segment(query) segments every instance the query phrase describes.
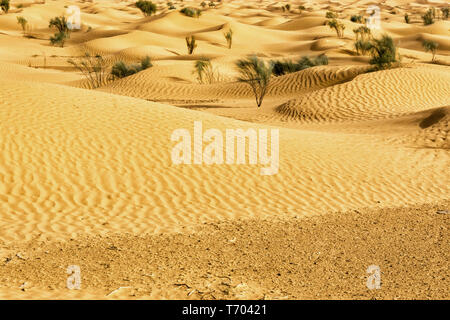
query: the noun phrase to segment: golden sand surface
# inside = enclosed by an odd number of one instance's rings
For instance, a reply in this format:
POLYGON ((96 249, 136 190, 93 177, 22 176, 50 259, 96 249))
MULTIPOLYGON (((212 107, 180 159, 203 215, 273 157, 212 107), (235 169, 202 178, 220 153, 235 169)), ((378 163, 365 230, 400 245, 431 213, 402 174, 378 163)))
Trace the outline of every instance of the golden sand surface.
POLYGON ((145 18, 132 1, 12 0, 9 13, 0 12, 0 299, 120 299, 374 299, 449 299, 449 266, 450 96, 450 21, 438 16, 433 24, 424 26, 420 17, 430 7, 443 8, 449 5, 444 1, 378 1, 381 12, 381 29, 373 32, 375 37, 387 34, 393 38, 403 59, 400 66, 387 70, 370 72, 369 57, 354 54, 355 28, 362 25, 349 21, 353 14, 364 14, 371 1, 225 1, 205 10, 198 19, 180 14, 181 7, 200 7, 200 1, 172 1, 177 10, 169 10, 166 1, 157 1, 158 12, 145 18), (279 129, 279 171, 273 176, 260 175, 261 164, 174 165, 171 158, 173 130, 184 128, 192 132, 195 121, 201 121, 204 129, 279 129), (236 61, 254 53, 266 61, 324 54, 328 56, 329 64, 273 78, 262 107, 257 109, 250 87, 237 81, 236 61), (125 78, 104 82, 96 89, 67 61, 86 54, 101 55, 110 66, 119 61, 132 64, 149 55, 154 66, 125 78), (81 9, 81 30, 72 32, 64 47, 50 45, 49 37, 56 31, 49 28, 49 19, 63 15, 71 4, 81 9), (208 57, 222 77, 217 83, 200 84, 193 71, 195 60, 208 57), (73 264, 81 267, 82 287, 79 291, 66 289, 66 267, 73 264), (381 270, 382 289, 370 291, 366 286, 367 266, 378 265, 381 270), (327 10, 339 11, 339 19, 346 27, 343 39, 325 24, 327 10), (424 39, 438 43, 435 63, 421 45, 424 39), (193 55, 187 53, 185 37, 195 35, 198 45, 193 55), (233 47, 228 49, 223 33, 233 29, 233 47), (17 21, 17 17, 26 17, 29 27, 25 35, 17 21), (403 18, 406 12, 412 17, 408 25, 403 18), (290 2, 290 12, 281 8, 290 2))

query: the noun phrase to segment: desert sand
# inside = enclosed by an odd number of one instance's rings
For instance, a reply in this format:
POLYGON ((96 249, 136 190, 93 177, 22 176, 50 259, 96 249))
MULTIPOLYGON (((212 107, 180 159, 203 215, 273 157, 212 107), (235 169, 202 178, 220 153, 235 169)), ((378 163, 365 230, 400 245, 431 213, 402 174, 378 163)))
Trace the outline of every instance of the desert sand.
POLYGON ((187 17, 178 11, 184 7, 200 7, 200 1, 172 1, 176 9, 170 11, 165 1, 157 1, 158 12, 145 18, 133 1, 12 1, 8 14, 0 13, 0 299, 438 299, 450 298, 449 238, 450 152, 450 20, 438 19, 425 27, 420 17, 429 7, 443 8, 449 5, 444 1, 380 1, 381 27, 373 36, 387 34, 393 38, 402 58, 400 67, 370 73, 369 56, 354 55, 355 28, 362 25, 349 20, 352 14, 365 14, 369 1, 226 1, 204 10, 199 18, 187 17), (171 132, 184 127, 192 132, 195 121, 201 121, 204 129, 279 129, 279 172, 270 176, 259 175, 261 164, 174 165, 171 158, 171 132), (253 54, 267 61, 275 59, 295 59, 326 53, 330 63, 273 78, 262 107, 257 109, 250 87, 237 81, 236 61, 253 54), (110 66, 119 61, 134 63, 149 55, 153 66, 128 77, 107 81, 95 89, 68 61, 86 54, 101 55, 110 66), (81 8, 81 29, 73 32, 63 47, 50 45, 49 19, 63 15, 70 4, 81 8), (213 84, 200 84, 193 72, 195 61, 207 56, 223 78, 213 84), (325 24, 327 10, 337 11, 346 28, 342 39, 325 24), (67 266, 77 265, 81 267, 82 289, 66 289, 67 266), (382 285, 378 291, 366 288, 367 266, 379 265, 382 285), (438 43, 435 61, 431 64, 431 53, 422 48, 423 39, 438 43), (195 35, 198 45, 193 55, 187 53, 185 37, 195 35), (229 49, 222 33, 233 29, 233 47, 229 49), (17 22, 18 15, 28 19, 27 35, 17 22), (409 25, 404 20, 404 12, 412 16, 409 25), (290 2, 290 12, 281 8, 290 2))

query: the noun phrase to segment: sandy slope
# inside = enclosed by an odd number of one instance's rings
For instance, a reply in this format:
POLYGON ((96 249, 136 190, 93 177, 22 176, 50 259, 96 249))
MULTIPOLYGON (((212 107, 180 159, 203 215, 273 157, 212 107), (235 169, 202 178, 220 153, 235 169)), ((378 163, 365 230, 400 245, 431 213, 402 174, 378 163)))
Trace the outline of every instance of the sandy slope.
MULTIPOLYGON (((0 14, 0 282, 0 296, 7 298, 103 298, 118 287, 127 287, 107 297, 113 298, 448 298, 448 214, 435 214, 439 210, 448 210, 449 185, 450 21, 440 20, 428 27, 419 21, 428 4, 389 0, 382 4, 382 30, 393 37, 405 59, 401 68, 369 73, 368 57, 352 55, 355 23, 350 22, 351 14, 364 13, 369 1, 345 1, 344 7, 328 1, 302 1, 308 9, 300 13, 295 1, 289 14, 270 1, 232 1, 206 11, 198 20, 167 9, 161 0, 158 15, 144 18, 130 1, 60 1, 38 4, 31 1, 14 1, 10 14, 0 14), (279 173, 273 176, 259 175, 260 165, 173 165, 171 132, 184 127, 192 133, 194 121, 202 121, 204 129, 278 129, 280 134, 279 173), (249 87, 236 81, 235 60, 254 53, 265 59, 297 59, 302 56, 326 53, 331 63, 273 79, 262 109, 257 110, 249 87), (95 91, 66 61, 85 52, 102 55, 110 63, 120 60, 132 63, 149 54, 155 66, 132 76, 106 83, 95 91), (81 6, 83 29, 73 33, 64 48, 49 46, 48 19, 63 13, 69 3, 81 6), (206 55, 222 75, 221 83, 199 84, 193 72, 194 61, 206 55), (387 276, 385 289, 375 293, 364 288, 366 267, 378 262, 387 276), (65 265, 79 263, 85 271, 83 291, 64 290, 65 265), (338 10, 347 28, 344 39, 339 39, 324 23, 329 4, 338 10), (420 48, 423 38, 438 42, 437 64, 430 64, 431 55, 420 48), (32 26, 33 39, 24 38, 15 18, 25 15, 32 26), (187 55, 184 36, 195 34, 199 42, 195 55, 187 55), (235 34, 232 49, 228 49, 222 33, 232 28, 235 34), (404 23, 403 12, 413 13, 412 24, 404 23), (375 245, 373 253, 364 251, 368 245, 375 245), (308 276, 307 283, 295 281, 308 276), (239 257, 233 264, 228 257, 239 257), (323 259, 315 253, 326 252, 323 259), (17 289, 26 281, 25 290, 17 289)), ((178 8, 194 3, 173 1, 178 8)))

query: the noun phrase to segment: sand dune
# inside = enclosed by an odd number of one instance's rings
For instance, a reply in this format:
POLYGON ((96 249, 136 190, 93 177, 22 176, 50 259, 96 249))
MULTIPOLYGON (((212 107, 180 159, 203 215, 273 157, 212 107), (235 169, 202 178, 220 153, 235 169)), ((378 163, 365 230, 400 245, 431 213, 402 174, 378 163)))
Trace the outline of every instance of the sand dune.
POLYGON ((423 67, 410 67, 412 68, 399 69, 362 75, 347 83, 307 94, 298 99, 289 101, 277 108, 278 112, 307 121, 363 120, 368 119, 388 118, 408 113, 431 108, 435 106, 446 106, 450 101, 450 75, 446 69, 423 67))
POLYGON ((424 26, 420 17, 432 5, 443 9, 445 2, 389 0, 381 3, 381 30, 373 32, 375 37, 385 33, 393 37, 403 61, 390 70, 373 71, 369 57, 355 54, 353 29, 363 25, 349 21, 353 14, 367 15, 366 10, 374 1, 291 1, 291 11, 272 1, 224 1, 215 8, 206 8, 200 17, 187 17, 178 11, 184 7, 199 7, 199 1, 173 1, 177 10, 169 9, 166 1, 158 1, 158 14, 146 18, 132 1, 45 1, 13 1, 10 13, 0 15, 0 121, 0 298, 63 298, 292 299, 449 298, 447 213, 449 194, 450 22, 438 16, 432 25, 424 26), (173 131, 184 128, 193 133, 195 121, 202 121, 203 131, 235 129, 279 129, 279 170, 274 176, 260 175, 261 164, 175 165, 171 159, 173 131), (267 63, 273 60, 287 61, 326 54, 330 63, 272 78, 262 107, 257 109, 251 87, 237 80, 236 61, 254 53, 267 63), (119 61, 134 65, 148 55, 154 66, 121 79, 105 79, 97 89, 67 61, 81 57, 86 53, 101 55, 109 66, 119 61), (50 18, 62 15, 71 3, 81 7, 81 29, 72 33, 63 47, 51 45, 48 38, 56 32, 48 26, 50 18), (376 262, 386 271, 385 289, 374 292, 365 288, 365 269, 376 262), (220 77, 211 83, 200 83, 194 71, 195 60, 209 58, 220 77), (66 290, 64 266, 79 263, 83 270, 83 290, 66 290), (327 10, 336 10, 346 29, 341 39, 325 23, 327 10), (422 40, 437 42, 436 60, 431 64, 431 53, 423 51, 422 40), (195 36, 198 44, 193 54, 187 52, 185 36, 195 36), (25 33, 17 22, 19 15, 27 18, 30 28, 25 33), (228 49, 224 33, 233 29, 232 49, 228 49), (411 14, 411 24, 404 23, 404 13, 411 14), (236 257, 235 265, 229 264, 230 257, 236 257))

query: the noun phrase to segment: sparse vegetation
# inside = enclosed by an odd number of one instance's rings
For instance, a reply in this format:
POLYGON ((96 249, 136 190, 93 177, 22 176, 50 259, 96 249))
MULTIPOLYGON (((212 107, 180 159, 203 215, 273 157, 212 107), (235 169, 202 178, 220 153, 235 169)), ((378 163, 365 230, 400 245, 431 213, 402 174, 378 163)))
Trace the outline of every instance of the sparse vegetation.
POLYGON ((225 33, 224 32, 224 36, 227 42, 228 48, 231 49, 232 45, 233 37, 233 33, 232 29, 229 29, 229 31, 225 33))
POLYGON ((185 15, 189 17, 195 17, 199 18, 200 17, 202 12, 201 11, 200 9, 197 9, 189 7, 186 7, 182 9, 181 8, 180 12, 185 15))
POLYGON ((68 33, 64 32, 56 32, 51 38, 50 36, 50 41, 52 45, 57 45, 57 44, 61 46, 62 47, 64 47, 65 42, 68 37, 68 33))
POLYGON ((432 54, 432 62, 435 62, 435 57, 438 46, 439 46, 437 42, 432 41, 428 40, 424 40, 422 43, 422 45, 424 48, 426 52, 431 52, 432 54))
POLYGON ((408 14, 409 13, 405 13, 404 18, 405 21, 408 25, 410 22, 410 18, 408 14))
POLYGON ((361 26, 353 30, 354 34, 355 33, 357 41, 358 40, 368 40, 371 36, 371 29, 365 26, 361 26))
POLYGON ((129 65, 125 64, 122 60, 114 64, 111 71, 111 75, 115 78, 123 78, 132 75, 141 71, 149 68, 153 66, 150 57, 146 56, 145 58, 141 59, 140 64, 133 64, 129 65))
POLYGON ((240 82, 248 84, 251 88, 255 96, 256 102, 258 108, 261 106, 270 84, 270 80, 272 73, 273 68, 272 64, 267 64, 262 60, 258 59, 256 56, 252 56, 244 60, 239 60, 236 65, 240 73, 238 80, 240 82))
POLYGON ((25 33, 28 21, 24 18, 25 17, 20 16, 15 17, 17 18, 17 23, 22 26, 23 33, 25 33))
POLYGON ((363 17, 360 15, 352 15, 350 19, 353 22, 358 23, 362 23, 363 21, 363 17))
POLYGON ((150 16, 157 12, 157 5, 150 1, 140 0, 135 3, 136 7, 141 10, 142 13, 146 16, 150 16))
POLYGON ((0 3, 0 7, 5 14, 7 14, 10 8, 10 0, 1 0, 0 3))
POLYGON ((354 46, 357 54, 360 55, 365 55, 369 52, 370 52, 372 46, 370 42, 371 41, 360 40, 362 39, 355 41, 354 46))
POLYGON ((430 25, 434 23, 435 13, 436 12, 432 9, 429 9, 423 16, 422 14, 422 18, 424 25, 430 25))
POLYGON ((325 17, 328 19, 336 19, 338 18, 338 14, 332 11, 328 11, 327 10, 326 15, 325 17))
POLYGON ((365 26, 361 26, 353 30, 356 36, 356 40, 354 44, 355 49, 357 54, 360 55, 365 55, 370 51, 371 47, 370 39, 371 37, 371 29, 365 26))
POLYGON ((447 8, 441 8, 442 16, 444 20, 447 20, 448 19, 450 14, 450 10, 449 7, 445 7, 447 8))
POLYGON ((331 19, 333 20, 329 20, 325 23, 332 29, 335 29, 336 33, 339 38, 343 38, 344 36, 345 25, 337 20, 335 19, 331 19))
POLYGON ((97 55, 93 56, 86 52, 85 55, 76 61, 72 59, 68 59, 68 63, 72 65, 84 75, 90 85, 92 89, 100 87, 102 84, 108 80, 108 65, 101 55, 97 55))
POLYGON ((221 81, 221 77, 220 74, 216 68, 212 65, 211 61, 207 58, 202 58, 204 59, 198 60, 196 61, 194 67, 194 72, 197 76, 199 83, 204 84, 202 83, 210 84, 214 83, 219 82, 221 81))
POLYGON ((193 54, 194 51, 197 47, 196 40, 194 36, 184 38, 186 39, 186 43, 189 55, 193 54))
POLYGON ((65 16, 59 16, 61 17, 56 17, 51 19, 49 23, 49 28, 55 28, 59 31, 57 32, 62 32, 69 33, 70 31, 70 29, 68 27, 67 20, 65 16))
POLYGON ((379 39, 372 39, 370 42, 370 52, 372 59, 370 60, 370 64, 375 65, 376 70, 388 69, 392 67, 394 63, 398 62, 398 58, 397 49, 392 38, 388 35, 384 35, 379 39))
POLYGON ((55 28, 59 31, 53 35, 50 39, 51 44, 54 45, 58 44, 62 47, 64 46, 66 39, 70 37, 70 29, 68 28, 67 21, 65 16, 59 16, 61 17, 56 17, 51 19, 49 23, 49 28, 55 28))
POLYGON ((278 76, 300 71, 312 67, 322 65, 328 65, 328 57, 324 54, 322 54, 312 59, 306 56, 302 57, 299 61, 295 62, 289 60, 285 61, 275 60, 271 62, 273 69, 273 75, 278 76))

